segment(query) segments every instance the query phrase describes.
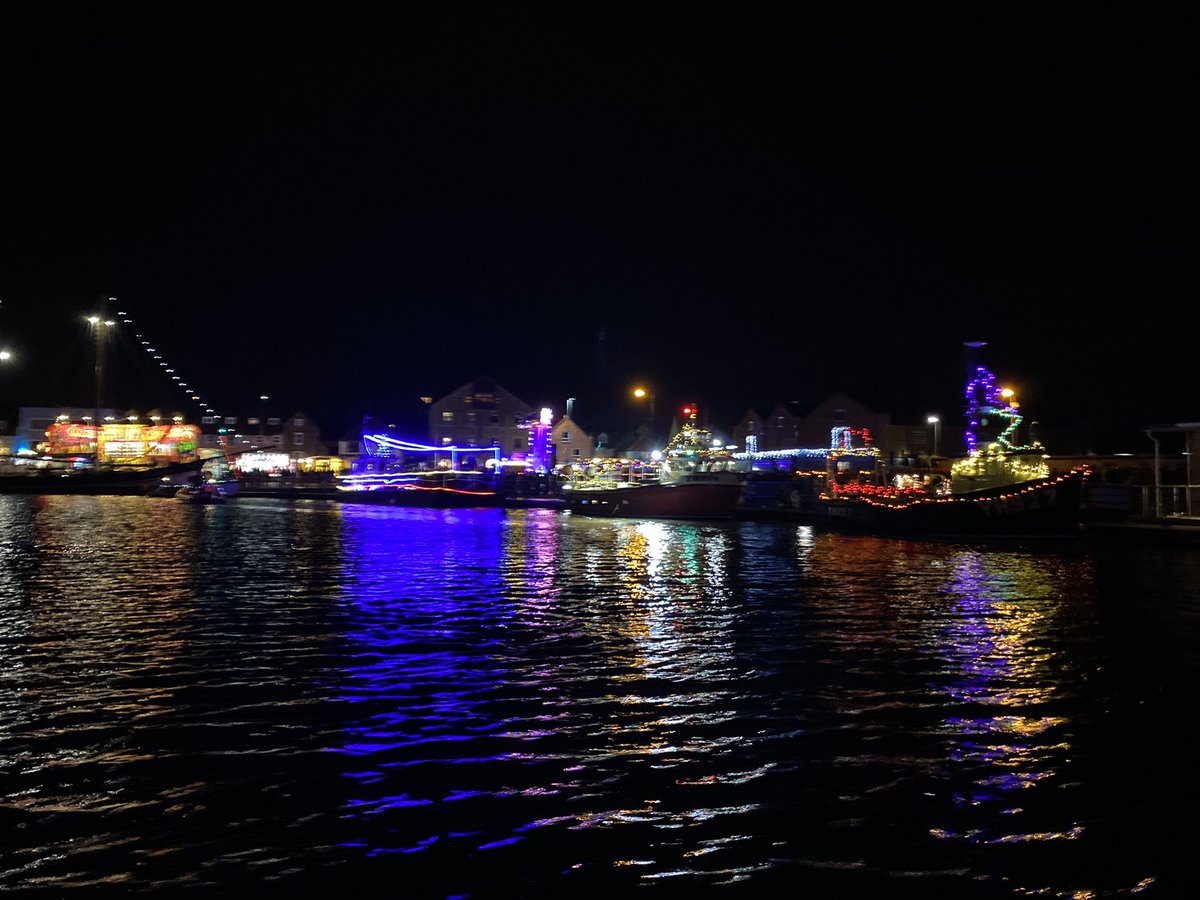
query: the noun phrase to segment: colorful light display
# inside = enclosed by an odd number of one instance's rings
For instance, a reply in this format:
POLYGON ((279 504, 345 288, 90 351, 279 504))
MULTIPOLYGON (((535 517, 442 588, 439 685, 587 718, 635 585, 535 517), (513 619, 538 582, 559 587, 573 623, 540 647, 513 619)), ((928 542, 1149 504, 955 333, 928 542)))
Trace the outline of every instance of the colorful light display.
POLYGON ((52 455, 66 455, 95 456, 97 460, 127 464, 135 464, 188 461, 195 458, 199 441, 199 427, 192 425, 147 425, 135 423, 108 423, 101 426, 86 424, 60 422, 52 425, 46 431, 45 451, 52 455))

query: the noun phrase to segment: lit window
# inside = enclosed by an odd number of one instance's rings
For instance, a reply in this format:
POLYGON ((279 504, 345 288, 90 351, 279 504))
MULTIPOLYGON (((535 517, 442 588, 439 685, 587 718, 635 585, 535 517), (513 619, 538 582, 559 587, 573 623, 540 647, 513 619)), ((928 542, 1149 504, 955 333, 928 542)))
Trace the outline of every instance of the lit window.
POLYGON ((441 413, 441 417, 443 422, 454 422, 454 415, 453 411, 446 410, 441 413))
POLYGON ((246 420, 248 425, 257 425, 261 424, 260 418, 256 417, 250 417, 246 420))
POLYGON ((450 445, 452 439, 449 437, 442 437, 441 441, 443 445, 450 445))

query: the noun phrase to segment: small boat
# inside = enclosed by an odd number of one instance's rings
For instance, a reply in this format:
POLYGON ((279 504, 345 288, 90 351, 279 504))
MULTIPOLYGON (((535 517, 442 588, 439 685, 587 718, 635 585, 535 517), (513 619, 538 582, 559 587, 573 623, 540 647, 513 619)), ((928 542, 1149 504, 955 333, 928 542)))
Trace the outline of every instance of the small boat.
POLYGON ((179 488, 174 496, 178 501, 194 504, 217 504, 226 502, 227 497, 216 484, 204 484, 200 485, 187 485, 179 488))
POLYGON ((697 424, 695 410, 689 407, 685 413, 688 417, 659 459, 646 464, 630 460, 595 460, 588 466, 573 466, 562 486, 562 494, 567 509, 572 513, 592 516, 670 519, 733 519, 742 493, 743 478, 735 469, 732 454, 724 448, 714 447, 711 431, 697 424))
POLYGON ((208 504, 223 503, 236 496, 240 482, 228 467, 220 466, 214 476, 207 476, 202 472, 195 474, 188 484, 180 485, 164 481, 161 490, 174 489, 172 495, 176 500, 196 504, 208 504))

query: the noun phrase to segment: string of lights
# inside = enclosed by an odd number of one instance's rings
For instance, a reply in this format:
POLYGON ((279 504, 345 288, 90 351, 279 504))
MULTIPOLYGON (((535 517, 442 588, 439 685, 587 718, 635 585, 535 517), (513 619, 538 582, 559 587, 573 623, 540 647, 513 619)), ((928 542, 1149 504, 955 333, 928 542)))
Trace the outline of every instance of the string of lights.
MULTIPOLYGON (((189 400, 196 404, 207 415, 216 416, 220 414, 203 399, 198 390, 177 374, 174 366, 163 358, 160 352, 137 328, 128 312, 118 310, 117 314, 121 323, 132 327, 136 339, 144 350, 159 366, 175 385, 182 391, 189 400)), ((116 302, 116 298, 109 298, 109 302, 116 302)))

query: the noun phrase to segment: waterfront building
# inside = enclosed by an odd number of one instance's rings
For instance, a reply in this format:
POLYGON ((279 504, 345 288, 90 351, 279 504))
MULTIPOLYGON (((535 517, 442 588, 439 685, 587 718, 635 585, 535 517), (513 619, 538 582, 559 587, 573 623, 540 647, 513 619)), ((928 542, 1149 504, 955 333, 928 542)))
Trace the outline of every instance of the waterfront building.
POLYGON ((869 408, 860 402, 842 393, 834 393, 819 403, 810 405, 797 401, 779 401, 771 405, 765 414, 752 407, 743 414, 732 430, 732 441, 741 451, 756 452, 804 447, 823 447, 828 445, 833 428, 848 428, 860 434, 862 442, 878 446, 887 437, 890 417, 869 408))
POLYGON ((441 446, 499 448, 503 457, 526 453, 529 445, 529 423, 538 419, 536 408, 502 386, 489 376, 480 376, 440 398, 429 403, 428 432, 430 445, 441 446))
POLYGON ((556 466, 589 460, 595 455, 596 443, 592 436, 581 428, 570 416, 564 416, 552 425, 552 438, 556 466))
POLYGON ((298 411, 287 417, 223 415, 207 415, 200 418, 200 446, 202 451, 219 451, 224 448, 234 455, 257 451, 283 454, 295 464, 308 457, 329 455, 329 448, 322 442, 319 425, 303 411, 298 411))

